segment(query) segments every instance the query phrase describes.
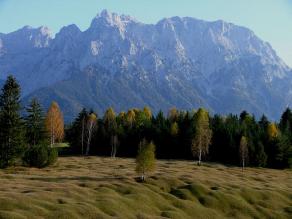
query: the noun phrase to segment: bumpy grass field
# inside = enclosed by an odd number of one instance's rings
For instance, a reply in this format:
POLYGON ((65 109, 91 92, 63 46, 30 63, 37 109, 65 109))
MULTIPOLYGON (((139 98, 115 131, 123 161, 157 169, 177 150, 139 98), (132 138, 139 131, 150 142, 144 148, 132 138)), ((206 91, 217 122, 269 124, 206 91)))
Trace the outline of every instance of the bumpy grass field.
POLYGON ((144 183, 135 182, 135 164, 133 159, 126 159, 66 157, 60 158, 54 167, 42 169, 32 169, 21 167, 12 168, 0 171, 0 218, 117 218, 173 218, 177 219, 200 218, 292 218, 292 171, 286 170, 255 169, 249 168, 242 174, 241 169, 212 164, 199 167, 193 162, 185 161, 157 161, 157 171, 144 183))

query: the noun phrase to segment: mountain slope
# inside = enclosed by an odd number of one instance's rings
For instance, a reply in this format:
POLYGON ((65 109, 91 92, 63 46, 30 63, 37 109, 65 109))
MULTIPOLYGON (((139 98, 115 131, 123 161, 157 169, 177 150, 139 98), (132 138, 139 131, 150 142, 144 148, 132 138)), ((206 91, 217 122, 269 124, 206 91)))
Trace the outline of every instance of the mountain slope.
POLYGON ((0 76, 4 78, 9 71, 14 73, 20 81, 24 89, 24 98, 26 102, 32 96, 38 96, 46 107, 53 99, 58 100, 69 120, 84 106, 103 112, 108 107, 112 106, 118 110, 125 110, 131 107, 141 107, 148 104, 155 111, 161 109, 165 111, 170 107, 175 106, 182 109, 189 109, 203 106, 215 113, 238 113, 245 108, 257 115, 264 113, 273 118, 278 118, 282 110, 292 102, 292 72, 278 56, 269 44, 260 40, 251 30, 222 21, 208 22, 187 17, 183 18, 176 17, 164 19, 153 25, 141 23, 130 17, 104 11, 93 19, 89 28, 83 32, 75 25, 64 27, 53 40, 47 28, 18 30, 18 38, 26 38, 26 31, 30 32, 29 42, 10 48, 13 33, 0 36, 0 72, 5 72, 0 76), (25 34, 21 35, 22 30, 25 34))

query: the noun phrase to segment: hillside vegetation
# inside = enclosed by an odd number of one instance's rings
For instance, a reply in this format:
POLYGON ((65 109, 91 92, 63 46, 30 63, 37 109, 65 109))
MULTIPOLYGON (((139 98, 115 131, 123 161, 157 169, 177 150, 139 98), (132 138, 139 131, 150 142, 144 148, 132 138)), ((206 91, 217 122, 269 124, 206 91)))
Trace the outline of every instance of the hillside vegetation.
POLYGON ((133 159, 87 157, 61 157, 54 166, 43 169, 20 167, 11 167, 0 171, 0 218, 141 218, 173 218, 177 219, 200 218, 292 218, 292 170, 276 170, 257 168, 246 168, 243 173, 239 167, 228 167, 216 164, 206 164, 199 166, 190 161, 183 161, 165 160, 157 162, 157 171, 147 178, 145 183, 136 182, 135 163, 133 159))

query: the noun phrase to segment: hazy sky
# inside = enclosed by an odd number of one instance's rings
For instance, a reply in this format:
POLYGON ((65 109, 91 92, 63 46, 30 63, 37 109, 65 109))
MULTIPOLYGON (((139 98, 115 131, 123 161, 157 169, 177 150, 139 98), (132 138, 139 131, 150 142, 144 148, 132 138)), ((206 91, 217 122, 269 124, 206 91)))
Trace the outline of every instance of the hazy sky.
POLYGON ((0 32, 5 33, 13 31, 27 25, 35 27, 46 25, 56 33, 63 26, 73 23, 77 24, 83 31, 88 27, 93 17, 103 9, 107 9, 112 12, 127 14, 132 16, 145 23, 155 23, 159 20, 165 17, 177 16, 189 16, 212 21, 220 19, 250 28, 262 39, 271 43, 271 44, 278 54, 288 65, 292 67, 292 0, 0 0, 0 32))

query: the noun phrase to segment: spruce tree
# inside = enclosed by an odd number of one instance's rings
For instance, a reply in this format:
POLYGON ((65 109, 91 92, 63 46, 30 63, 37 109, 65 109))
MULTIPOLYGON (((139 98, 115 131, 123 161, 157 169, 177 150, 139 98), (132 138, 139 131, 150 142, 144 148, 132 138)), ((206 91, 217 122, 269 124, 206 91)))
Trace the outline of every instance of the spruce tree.
POLYGON ((20 156, 23 151, 24 147, 24 139, 23 122, 20 115, 21 106, 20 105, 20 87, 16 80, 13 76, 8 76, 8 77, 2 89, 2 92, 0 96, 0 167, 4 168, 14 164, 16 158, 20 156))
POLYGON ((71 147, 72 152, 75 154, 79 154, 84 155, 85 145, 85 135, 86 129, 87 119, 89 115, 86 109, 84 107, 80 112, 70 128, 67 131, 66 135, 71 147))
POLYGON ((25 118, 26 138, 29 145, 34 146, 43 142, 46 140, 45 128, 44 123, 44 119, 43 112, 39 103, 37 99, 33 98, 35 99, 32 99, 29 105, 26 109, 27 113, 27 117, 25 118))

